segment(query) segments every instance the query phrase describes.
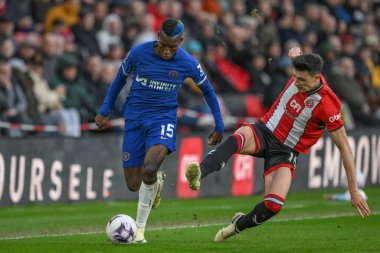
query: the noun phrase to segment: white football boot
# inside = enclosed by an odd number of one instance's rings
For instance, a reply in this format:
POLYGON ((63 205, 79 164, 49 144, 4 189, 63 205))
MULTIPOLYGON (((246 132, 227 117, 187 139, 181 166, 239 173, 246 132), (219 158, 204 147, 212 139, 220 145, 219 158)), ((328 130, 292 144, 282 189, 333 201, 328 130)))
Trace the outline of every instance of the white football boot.
POLYGON ((221 242, 226 240, 230 237, 239 233, 239 232, 236 227, 236 224, 239 219, 244 216, 244 214, 240 212, 238 213, 236 213, 232 219, 231 224, 219 230, 217 234, 216 234, 214 238, 214 242, 221 242))
POLYGON ((137 230, 137 234, 135 239, 134 239, 133 243, 139 244, 143 244, 148 242, 146 241, 144 236, 145 230, 145 228, 138 228, 137 230))

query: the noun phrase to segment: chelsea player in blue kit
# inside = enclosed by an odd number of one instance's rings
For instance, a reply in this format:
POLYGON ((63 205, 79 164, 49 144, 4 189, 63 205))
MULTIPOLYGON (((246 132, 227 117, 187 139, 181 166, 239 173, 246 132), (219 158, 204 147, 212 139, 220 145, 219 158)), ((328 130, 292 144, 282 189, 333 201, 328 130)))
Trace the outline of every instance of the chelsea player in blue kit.
POLYGON ((136 221, 138 231, 135 243, 146 243, 144 234, 146 224, 151 208, 157 207, 160 201, 160 194, 165 176, 159 169, 167 154, 176 150, 176 133, 178 104, 177 99, 180 86, 186 78, 192 78, 197 85, 202 91, 206 101, 214 116, 215 128, 209 135, 208 144, 215 145, 222 141, 224 126, 219 105, 214 91, 210 83, 197 60, 179 46, 183 39, 184 24, 180 21, 168 18, 163 23, 158 33, 158 40, 140 44, 132 48, 122 63, 115 78, 112 82, 103 103, 95 120, 98 127, 103 130, 107 125, 108 119, 107 115, 111 112, 118 94, 125 84, 127 77, 132 77, 132 85, 122 110, 125 119, 124 136, 122 151, 122 156, 125 179, 129 190, 134 192, 139 190, 139 196, 136 221))

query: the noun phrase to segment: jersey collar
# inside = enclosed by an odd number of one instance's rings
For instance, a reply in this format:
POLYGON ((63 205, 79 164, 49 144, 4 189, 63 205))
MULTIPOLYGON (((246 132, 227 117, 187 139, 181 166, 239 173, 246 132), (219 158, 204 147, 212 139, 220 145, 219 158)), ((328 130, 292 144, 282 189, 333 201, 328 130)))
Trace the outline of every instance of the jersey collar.
POLYGON ((322 89, 324 85, 323 82, 320 82, 319 86, 314 90, 313 91, 305 92, 309 95, 313 95, 312 94, 316 93, 322 89))

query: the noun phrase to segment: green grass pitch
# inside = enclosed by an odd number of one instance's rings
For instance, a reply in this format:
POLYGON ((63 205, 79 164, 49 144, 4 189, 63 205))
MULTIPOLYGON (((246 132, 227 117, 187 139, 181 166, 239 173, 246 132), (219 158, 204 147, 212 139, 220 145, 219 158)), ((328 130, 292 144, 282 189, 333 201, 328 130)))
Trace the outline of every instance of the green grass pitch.
POLYGON ((123 213, 128 214, 135 218, 136 208, 136 202, 100 202, 67 204, 35 205, 0 208, 0 252, 36 252, 40 253, 47 252, 89 253, 104 252, 163 252, 167 253, 202 252, 215 252, 219 253, 230 252, 329 252, 338 253, 361 252, 365 253, 380 252, 380 187, 366 189, 371 209, 373 214, 364 220, 359 217, 348 202, 340 202, 326 201, 322 197, 325 192, 319 191, 304 193, 290 193, 281 212, 278 216, 259 227, 247 230, 237 236, 223 243, 214 243, 213 238, 218 229, 230 222, 234 213, 239 211, 246 212, 250 211, 257 202, 262 201, 262 196, 234 198, 212 198, 192 200, 164 200, 158 209, 151 212, 146 233, 147 245, 114 245, 107 240, 105 233, 105 227, 109 218, 116 214, 123 213))

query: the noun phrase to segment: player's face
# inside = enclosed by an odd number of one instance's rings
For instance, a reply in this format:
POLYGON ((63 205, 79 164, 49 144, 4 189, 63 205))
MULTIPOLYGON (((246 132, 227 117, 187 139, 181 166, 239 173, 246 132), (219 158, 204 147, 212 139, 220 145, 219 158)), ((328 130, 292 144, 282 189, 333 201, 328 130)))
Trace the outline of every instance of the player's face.
POLYGON ((158 35, 158 40, 156 46, 156 53, 161 57, 166 60, 168 60, 174 56, 177 51, 179 46, 183 39, 183 37, 182 36, 172 37, 166 36, 163 32, 159 32, 158 35))
POLYGON ((292 73, 294 78, 295 84, 298 89, 299 92, 303 93, 311 91, 318 87, 320 80, 319 74, 313 75, 309 75, 311 74, 307 71, 300 71, 294 68, 293 67, 292 73))

